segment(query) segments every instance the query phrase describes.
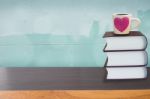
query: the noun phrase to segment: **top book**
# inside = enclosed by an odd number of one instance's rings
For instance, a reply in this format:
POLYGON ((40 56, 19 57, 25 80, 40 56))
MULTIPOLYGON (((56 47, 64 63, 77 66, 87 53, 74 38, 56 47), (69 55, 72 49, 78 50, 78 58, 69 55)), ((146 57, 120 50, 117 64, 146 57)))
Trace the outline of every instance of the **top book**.
POLYGON ((106 46, 105 44, 104 52, 117 51, 130 51, 139 50, 137 51, 141 50, 145 50, 147 46, 147 40, 146 36, 144 36, 141 32, 137 31, 130 31, 129 35, 116 35, 112 32, 106 32, 103 37, 106 41, 106 46))

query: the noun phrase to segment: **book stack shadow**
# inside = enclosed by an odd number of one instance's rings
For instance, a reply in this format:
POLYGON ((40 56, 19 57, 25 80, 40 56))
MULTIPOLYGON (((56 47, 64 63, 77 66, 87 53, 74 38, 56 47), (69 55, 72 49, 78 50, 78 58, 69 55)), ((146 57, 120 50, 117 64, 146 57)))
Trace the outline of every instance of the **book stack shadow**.
POLYGON ((147 53, 145 50, 147 46, 147 38, 141 32, 137 31, 129 31, 131 32, 127 35, 116 35, 112 32, 106 32, 103 37, 106 41, 106 44, 103 50, 107 55, 107 57, 104 68, 105 67, 107 72, 106 77, 107 80, 118 80, 135 79, 146 79, 147 77, 147 71, 148 57, 147 53))

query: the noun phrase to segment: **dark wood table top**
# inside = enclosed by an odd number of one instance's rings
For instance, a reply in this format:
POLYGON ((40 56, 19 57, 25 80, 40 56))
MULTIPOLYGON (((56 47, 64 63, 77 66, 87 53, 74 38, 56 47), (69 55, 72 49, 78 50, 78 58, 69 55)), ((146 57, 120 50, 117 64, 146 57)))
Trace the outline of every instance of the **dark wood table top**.
POLYGON ((104 68, 96 67, 37 67, 32 68, 28 67, 18 67, 14 68, 0 68, 0 90, 84 90, 82 89, 91 90, 113 90, 128 89, 126 90, 133 89, 150 89, 150 75, 149 77, 150 72, 150 68, 148 68, 148 78, 144 80, 132 80, 112 81, 106 81, 105 78, 106 72, 104 68))

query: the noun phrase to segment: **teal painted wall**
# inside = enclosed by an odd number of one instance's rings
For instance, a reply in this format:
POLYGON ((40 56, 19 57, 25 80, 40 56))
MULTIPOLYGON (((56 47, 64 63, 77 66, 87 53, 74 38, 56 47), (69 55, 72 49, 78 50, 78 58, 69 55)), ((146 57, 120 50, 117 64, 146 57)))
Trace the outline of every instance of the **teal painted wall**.
MULTIPOLYGON (((141 31, 146 35, 150 42, 150 23, 150 1, 148 0, 86 0, 0 0, 0 62, 0 66, 13 67, 21 67, 19 66, 28 67, 49 67, 53 66, 66 67, 74 67, 72 66, 80 67, 102 67, 107 56, 102 52, 105 42, 102 37, 105 31, 109 31, 113 30, 112 25, 112 14, 117 12, 122 13, 131 13, 134 17, 138 17, 141 19, 142 23, 139 29, 141 31)), ((148 45, 147 51, 149 55, 150 46, 148 45)))

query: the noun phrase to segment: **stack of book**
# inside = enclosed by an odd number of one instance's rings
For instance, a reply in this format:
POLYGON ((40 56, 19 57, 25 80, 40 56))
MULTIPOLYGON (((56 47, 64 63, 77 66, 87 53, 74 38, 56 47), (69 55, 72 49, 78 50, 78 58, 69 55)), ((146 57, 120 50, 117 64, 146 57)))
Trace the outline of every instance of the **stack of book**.
POLYGON ((107 73, 106 79, 110 80, 121 79, 143 79, 147 78, 147 70, 146 66, 148 62, 148 56, 146 51, 145 50, 147 46, 147 42, 148 43, 146 38, 141 32, 137 31, 129 31, 131 32, 127 35, 116 35, 112 32, 106 32, 103 36, 106 41, 106 44, 103 51, 107 54, 107 59, 105 63, 105 65, 107 73))

